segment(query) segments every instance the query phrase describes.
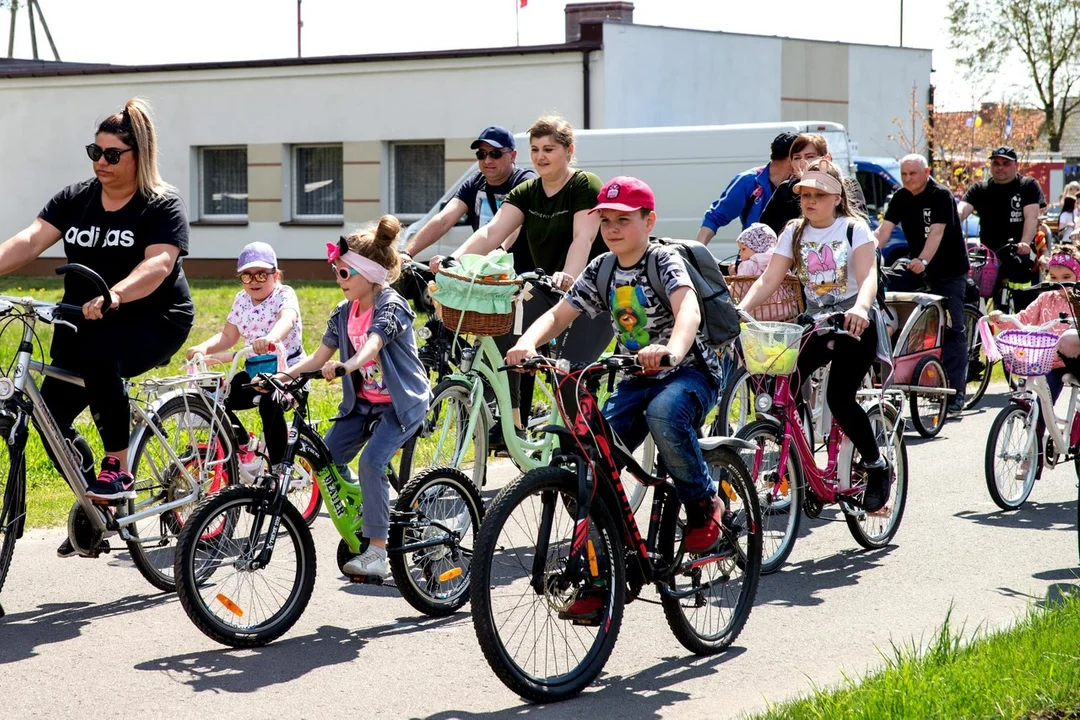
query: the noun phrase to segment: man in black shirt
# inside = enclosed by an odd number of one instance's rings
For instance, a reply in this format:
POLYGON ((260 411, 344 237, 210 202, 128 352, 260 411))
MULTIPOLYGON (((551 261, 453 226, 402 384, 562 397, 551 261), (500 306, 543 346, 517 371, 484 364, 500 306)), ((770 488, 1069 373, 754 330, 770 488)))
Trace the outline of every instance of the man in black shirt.
MULTIPOLYGON (((474 232, 491 221, 505 197, 514 187, 537 176, 533 170, 516 167, 515 163, 517 155, 514 138, 510 131, 500 126, 490 126, 483 131, 470 147, 476 151, 479 171, 463 183, 456 195, 409 240, 405 251, 412 257, 441 239, 465 214, 474 232)), ((527 241, 515 231, 504 244, 514 255, 516 272, 527 272, 535 269, 527 241)))
POLYGON ((884 219, 875 232, 879 247, 884 246, 896 225, 900 225, 907 240, 910 261, 909 270, 918 275, 924 275, 931 292, 945 298, 951 324, 945 334, 942 358, 950 386, 957 391, 948 404, 949 412, 959 412, 963 407, 966 383, 967 357, 963 306, 967 282, 968 262, 965 239, 962 232, 956 203, 950 191, 932 178, 925 157, 913 153, 904 157, 900 165, 903 187, 895 192, 887 208, 884 219))
POLYGON ((1003 145, 991 153, 991 177, 969 187, 958 207, 961 221, 974 211, 980 216, 980 241, 998 256, 999 264, 998 288, 994 295, 996 303, 1002 304, 1004 287, 1016 288, 1030 285, 1035 263, 1033 246, 1038 228, 1038 217, 1040 205, 1044 204, 1043 193, 1037 181, 1030 177, 1019 175, 1016 150, 1003 145))

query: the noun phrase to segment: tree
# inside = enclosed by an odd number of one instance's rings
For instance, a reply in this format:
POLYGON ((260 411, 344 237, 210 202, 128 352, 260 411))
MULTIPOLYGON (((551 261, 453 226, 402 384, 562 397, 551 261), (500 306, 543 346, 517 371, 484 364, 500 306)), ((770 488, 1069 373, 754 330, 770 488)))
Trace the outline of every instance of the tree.
POLYGON ((1080 97, 1070 97, 1075 89, 1080 94, 1080 60, 1076 57, 1080 46, 1080 0, 950 0, 948 17, 951 46, 964 54, 960 61, 970 79, 996 73, 1007 58, 1020 58, 1032 79, 1031 100, 1037 103, 1044 115, 1043 125, 1051 151, 1058 153, 1067 119, 1080 107, 1080 97))

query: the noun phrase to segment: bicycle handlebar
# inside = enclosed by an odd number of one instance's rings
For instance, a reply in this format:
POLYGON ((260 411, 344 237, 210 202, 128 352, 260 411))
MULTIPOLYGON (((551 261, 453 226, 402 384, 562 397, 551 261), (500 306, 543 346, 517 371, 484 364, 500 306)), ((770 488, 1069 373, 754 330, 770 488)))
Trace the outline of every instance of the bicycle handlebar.
MULTIPOLYGON (((56 267, 55 274, 62 276, 68 273, 76 274, 91 282, 95 287, 103 300, 101 309, 102 315, 112 307, 111 293, 109 288, 102 277, 97 273, 84 265, 76 263, 67 263, 56 267)), ((68 305, 67 308, 77 307, 68 305)), ((81 306, 78 311, 81 315, 81 306)))

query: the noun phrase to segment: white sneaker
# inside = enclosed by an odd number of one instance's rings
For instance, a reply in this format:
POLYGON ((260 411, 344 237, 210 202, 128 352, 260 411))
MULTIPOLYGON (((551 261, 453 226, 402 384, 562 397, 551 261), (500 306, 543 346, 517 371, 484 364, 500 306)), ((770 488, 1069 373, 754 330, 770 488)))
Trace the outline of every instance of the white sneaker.
POLYGON ((369 545, 368 549, 361 554, 348 561, 343 567, 343 571, 348 576, 378 577, 385 580, 390 574, 386 550, 369 545))
POLYGON ((256 478, 263 474, 265 465, 264 460, 257 455, 254 460, 246 463, 242 462, 239 463, 240 479, 242 484, 251 485, 255 482, 256 478))

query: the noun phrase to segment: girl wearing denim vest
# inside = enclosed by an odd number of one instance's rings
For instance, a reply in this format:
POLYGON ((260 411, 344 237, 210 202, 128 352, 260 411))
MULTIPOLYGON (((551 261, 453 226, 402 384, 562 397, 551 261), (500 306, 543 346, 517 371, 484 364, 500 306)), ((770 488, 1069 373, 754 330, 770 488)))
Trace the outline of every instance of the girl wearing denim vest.
POLYGON ((426 415, 431 398, 428 376, 419 359, 412 325, 414 314, 405 299, 389 286, 400 274, 400 260, 394 248, 401 226, 395 216, 385 215, 376 226, 362 229, 327 245, 328 259, 345 298, 329 319, 320 347, 309 357, 286 371, 290 375, 321 368, 326 380, 334 380, 339 366, 347 370, 342 379, 343 398, 333 425, 325 440, 335 463, 342 470, 360 452, 359 478, 363 496, 363 535, 370 540, 367 550, 344 565, 346 575, 386 578, 389 574, 386 549, 389 526, 389 483, 384 470, 395 453, 418 430, 426 415))

